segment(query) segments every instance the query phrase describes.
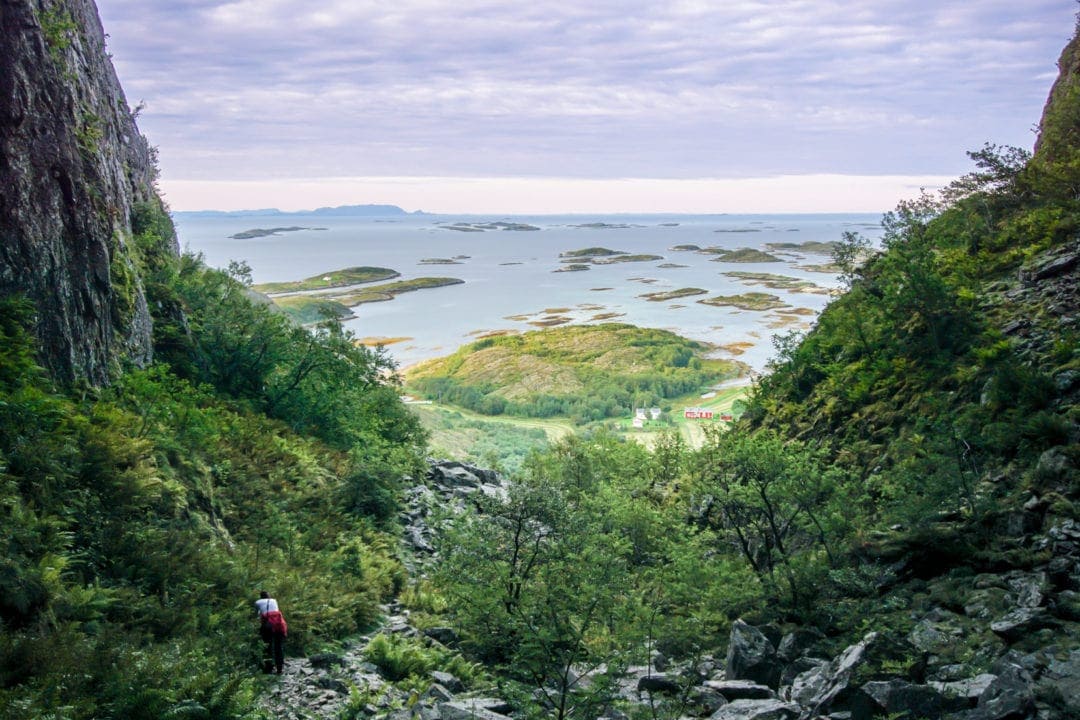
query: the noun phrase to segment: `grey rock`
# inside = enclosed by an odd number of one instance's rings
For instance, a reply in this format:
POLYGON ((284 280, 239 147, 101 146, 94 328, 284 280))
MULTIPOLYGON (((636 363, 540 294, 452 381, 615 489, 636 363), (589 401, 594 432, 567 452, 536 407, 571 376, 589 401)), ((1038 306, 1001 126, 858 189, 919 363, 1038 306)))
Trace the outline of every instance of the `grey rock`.
POLYGON ((942 682, 931 682, 927 684, 938 690, 946 700, 946 708, 958 710, 968 708, 974 708, 977 704, 978 700, 997 676, 989 673, 983 673, 971 678, 942 682), (953 700, 957 701, 955 703, 949 702, 953 700))
POLYGON ((316 682, 317 686, 321 688, 345 695, 349 694, 349 688, 344 682, 336 678, 324 677, 320 677, 316 682))
POLYGON ((433 701, 436 703, 449 702, 454 700, 454 694, 447 688, 435 681, 422 696, 424 700, 433 701))
POLYGON ((792 682, 789 693, 789 698, 800 705, 809 707, 814 704, 815 699, 823 695, 830 681, 830 663, 823 663, 796 676, 792 682))
POLYGON ((812 627, 791 632, 783 636, 777 648, 777 655, 780 660, 789 663, 806 654, 824 639, 824 634, 812 627))
POLYGON ((437 706, 441 719, 446 720, 505 720, 508 716, 493 712, 470 701, 454 701, 452 702, 441 703, 437 706))
POLYGON ((709 720, 794 720, 800 716, 802 710, 796 705, 776 700, 737 700, 722 707, 710 716, 709 720))
POLYGON ((1039 688, 1045 692, 1058 694, 1066 712, 1072 713, 1072 717, 1080 717, 1080 650, 1074 650, 1064 659, 1054 658, 1048 665, 1039 681, 1039 688))
POLYGON ((816 658, 805 657, 801 657, 796 659, 786 666, 781 677, 780 686, 791 686, 798 676, 808 671, 828 664, 828 661, 816 658))
POLYGON ((430 628, 423 631, 424 635, 446 646, 451 646, 457 643, 459 639, 457 632, 453 628, 439 626, 430 628))
POLYGON ((441 671, 432 671, 430 676, 434 682, 444 687, 452 693, 458 693, 462 692, 466 689, 464 683, 455 676, 449 673, 441 671))
POLYGON ((1030 674, 1019 665, 1009 664, 1003 668, 1001 673, 993 680, 980 697, 976 708, 969 716, 969 720, 1014 720, 1028 717, 1034 709, 1034 700, 1030 674))
POLYGON ((1049 583, 1048 578, 1045 572, 1016 575, 1007 581, 1014 597, 1017 606, 1023 608, 1035 608, 1043 605, 1046 600, 1046 593, 1049 583))
POLYGON ((663 673, 649 675, 639 678, 637 685, 637 691, 640 693, 676 695, 682 690, 681 685, 676 681, 670 678, 663 673))
MULTIPOLYGON (((0 190, 0 296, 23 294, 35 307, 33 331, 39 342, 38 358, 54 379, 103 385, 124 361, 142 367, 152 361, 152 322, 134 248, 136 210, 141 206, 164 210, 154 188, 155 169, 149 142, 139 132, 106 50, 105 36, 93 0, 72 0, 50 7, 78 28, 64 44, 47 42, 39 16, 44 6, 29 2, 4 2, 0 52, 0 190)), ((180 251, 169 221, 168 235, 156 250, 175 257, 180 251)), ((162 309, 184 326, 183 315, 178 306, 162 309)))
POLYGON ((991 623, 990 630, 1008 642, 1014 642, 1036 630, 1053 626, 1054 621, 1045 608, 1036 608, 1020 607, 991 623))
POLYGON ((874 717, 885 715, 892 717, 909 718, 919 718, 923 720, 931 720, 941 715, 943 706, 943 698, 940 692, 934 688, 926 685, 917 685, 901 680, 873 681, 864 684, 853 696, 851 702, 851 720, 869 720, 874 717))
POLYGON ((782 665, 776 655, 775 647, 761 631, 749 625, 740 619, 735 621, 732 625, 726 659, 726 678, 733 680, 748 680, 771 687, 777 687, 782 673, 782 665))
POLYGON ((740 680, 709 680, 704 683, 705 687, 715 690, 724 696, 725 700, 732 701, 742 699, 774 699, 778 696, 770 687, 746 681, 740 680))
POLYGON ((329 668, 335 665, 340 666, 345 666, 345 661, 342 656, 332 653, 318 653, 309 657, 308 661, 313 667, 323 669, 329 668))
POLYGON ((907 637, 908 641, 920 651, 925 652, 937 653, 949 648, 963 632, 958 623, 946 621, 935 621, 928 617, 916 624, 907 637))
POLYGON ((688 695, 688 703, 690 707, 690 711, 697 716, 709 716, 728 703, 728 699, 724 697, 721 693, 707 687, 697 687, 692 689, 688 695))

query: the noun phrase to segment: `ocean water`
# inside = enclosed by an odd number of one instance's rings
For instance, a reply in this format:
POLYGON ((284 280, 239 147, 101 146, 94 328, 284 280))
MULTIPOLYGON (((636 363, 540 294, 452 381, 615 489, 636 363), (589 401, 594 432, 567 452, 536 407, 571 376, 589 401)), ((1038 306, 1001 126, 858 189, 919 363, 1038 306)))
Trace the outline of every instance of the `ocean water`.
POLYGON ((875 241, 880 237, 880 214, 765 215, 468 216, 414 215, 380 217, 327 217, 292 215, 207 217, 180 213, 175 217, 181 244, 187 250, 202 253, 210 266, 224 267, 233 259, 249 263, 256 283, 297 280, 340 268, 365 265, 393 268, 405 279, 433 276, 461 278, 465 284, 405 293, 391 301, 359 305, 345 325, 360 337, 409 338, 386 346, 401 367, 448 353, 488 332, 534 330, 545 318, 562 317, 577 323, 599 322, 605 314, 613 321, 666 329, 715 346, 714 356, 741 360, 760 372, 774 353, 773 336, 809 327, 831 298, 824 292, 840 285, 835 275, 809 270, 805 266, 827 264, 831 257, 802 251, 769 250, 768 243, 837 242, 844 231, 856 231, 875 241), (662 260, 591 265, 585 272, 560 272, 560 253, 591 247, 662 256, 662 260), (698 304, 700 298, 762 291, 778 297, 790 307, 762 312, 698 304), (714 255, 672 249, 676 245, 767 250, 782 262, 738 263, 713 261, 714 255), (730 272, 768 273, 810 280, 822 289, 817 293, 768 288, 724 275, 730 272), (465 233, 448 227, 456 223, 489 223, 499 221, 530 224, 539 231, 489 230, 465 233), (688 287, 704 288, 709 294, 662 302, 649 301, 641 295, 688 287), (259 238, 232 239, 228 236, 248 229, 290 226, 312 228, 259 238), (455 259, 457 264, 422 264, 425 259, 455 259))

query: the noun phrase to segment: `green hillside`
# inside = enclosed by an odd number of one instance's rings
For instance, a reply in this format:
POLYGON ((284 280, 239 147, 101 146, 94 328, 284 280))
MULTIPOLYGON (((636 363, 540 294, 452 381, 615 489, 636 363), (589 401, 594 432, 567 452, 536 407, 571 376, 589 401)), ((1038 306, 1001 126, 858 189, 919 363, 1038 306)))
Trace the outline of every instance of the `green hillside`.
POLYGON ((707 358, 708 346, 665 331, 618 324, 603 324, 594 326, 571 326, 517 335, 488 338, 463 347, 450 356, 424 363, 409 370, 406 383, 410 389, 429 398, 493 416, 502 414, 535 417, 567 416, 585 422, 628 414, 636 406, 655 405, 672 398, 700 392, 717 383, 741 375, 742 369, 738 363, 707 358))

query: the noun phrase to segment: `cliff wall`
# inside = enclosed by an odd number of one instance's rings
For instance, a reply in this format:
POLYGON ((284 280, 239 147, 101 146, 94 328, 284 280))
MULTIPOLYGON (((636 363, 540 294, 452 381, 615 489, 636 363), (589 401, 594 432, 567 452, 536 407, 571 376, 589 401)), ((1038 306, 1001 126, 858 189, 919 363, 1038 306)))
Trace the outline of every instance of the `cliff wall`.
MULTIPOLYGON (((104 34, 93 0, 0 0, 0 294, 25 294, 36 306, 36 331, 41 343, 41 362, 58 381, 103 384, 124 361, 142 365, 151 360, 151 317, 142 285, 133 229, 138 213, 163 209, 153 186, 156 172, 153 149, 139 132, 105 48, 104 34)), ((175 235, 170 228, 167 252, 177 253, 175 235)))

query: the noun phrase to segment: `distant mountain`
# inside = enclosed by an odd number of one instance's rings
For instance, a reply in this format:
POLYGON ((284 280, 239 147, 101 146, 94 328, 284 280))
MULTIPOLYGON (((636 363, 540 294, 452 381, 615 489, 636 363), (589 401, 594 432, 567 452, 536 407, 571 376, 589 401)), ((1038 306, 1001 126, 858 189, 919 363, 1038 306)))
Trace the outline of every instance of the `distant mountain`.
POLYGON ((408 215, 425 215, 423 211, 415 211, 410 213, 395 205, 365 204, 367 205, 351 205, 331 207, 323 207, 312 210, 294 211, 288 212, 273 208, 231 211, 206 210, 198 211, 184 211, 172 213, 176 217, 237 217, 260 216, 291 215, 333 217, 374 217, 408 215))

